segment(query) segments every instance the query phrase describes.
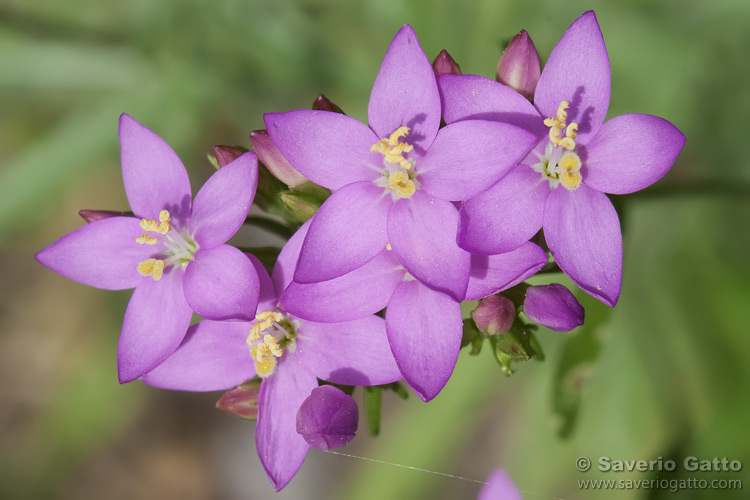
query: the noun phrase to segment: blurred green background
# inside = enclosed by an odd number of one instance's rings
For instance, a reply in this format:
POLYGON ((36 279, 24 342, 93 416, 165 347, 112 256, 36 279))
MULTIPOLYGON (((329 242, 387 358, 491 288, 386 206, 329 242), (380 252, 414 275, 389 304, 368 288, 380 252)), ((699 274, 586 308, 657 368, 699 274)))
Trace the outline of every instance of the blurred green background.
MULTIPOLYGON (((128 292, 102 292, 71 282, 36 264, 32 254, 81 224, 79 208, 127 210, 120 174, 116 120, 125 111, 161 135, 185 161, 196 189, 212 172, 206 156, 214 144, 248 145, 248 132, 263 127, 262 113, 309 107, 318 93, 324 93, 351 115, 364 121, 369 91, 386 48, 401 24, 412 23, 429 58, 446 48, 466 72, 492 77, 504 44, 522 28, 529 31, 544 61, 567 26, 586 10, 595 9, 607 43, 613 72, 610 117, 629 112, 653 113, 674 122, 689 139, 673 170, 655 188, 618 200, 624 225, 625 270, 621 300, 614 311, 584 297, 587 325, 570 334, 539 331, 548 359, 523 363, 516 374, 506 379, 488 351, 474 358, 462 351, 454 378, 431 404, 385 394, 381 436, 370 438, 362 421, 358 438, 341 452, 484 481, 494 467, 506 467, 526 498, 672 498, 666 490, 581 491, 578 479, 741 479, 750 488, 749 314, 750 176, 745 122, 750 114, 750 3, 745 0, 588 2, 316 0, 272 1, 4 0, 0 3, 0 296, 0 498, 247 499, 275 497, 254 453, 253 426, 212 408, 219 394, 184 394, 116 383, 115 349, 128 292), (574 460, 580 456, 633 460, 729 457, 746 464, 741 473, 628 473, 577 472, 574 460)), ((459 499, 475 497, 480 486, 472 482, 313 450, 295 480, 277 498, 294 499, 459 499)), ((687 491, 675 494, 682 498, 747 498, 741 491, 687 491)))

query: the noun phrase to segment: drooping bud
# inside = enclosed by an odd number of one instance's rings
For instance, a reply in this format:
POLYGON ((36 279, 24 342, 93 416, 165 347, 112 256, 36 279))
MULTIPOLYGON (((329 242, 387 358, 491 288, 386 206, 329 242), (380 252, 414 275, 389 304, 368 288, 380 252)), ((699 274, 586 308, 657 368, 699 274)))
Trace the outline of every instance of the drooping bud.
POLYGON ((354 438, 358 425, 358 408, 352 397, 332 385, 325 385, 313 389, 298 410, 296 421, 296 430, 312 448, 324 450, 343 447, 354 438))
POLYGON ((515 315, 515 307, 511 300, 501 295, 494 295, 481 300, 476 308, 471 315, 479 330, 488 336, 504 333, 509 330, 513 322, 515 315))
POLYGON ((341 114, 345 114, 343 110, 338 106, 332 102, 324 95, 320 94, 316 99, 313 104, 312 109, 315 110, 326 111, 333 112, 341 114))
POLYGON ((216 160, 219 167, 223 167, 238 158, 248 150, 242 148, 223 145, 218 145, 214 147, 214 151, 216 160))
POLYGON ((285 159, 271 139, 266 130, 257 130, 250 133, 250 141, 261 162, 265 165, 270 173, 285 184, 291 187, 299 185, 309 181, 300 173, 285 159))
POLYGON ((216 403, 216 407, 223 411, 234 414, 244 419, 253 420, 257 420, 258 408, 257 403, 260 386, 260 381, 254 380, 241 385, 224 393, 216 403))
POLYGON ((532 40, 526 31, 522 30, 508 44, 499 61, 496 73, 496 80, 522 94, 529 100, 533 102, 534 92, 541 73, 540 58, 532 40))
POLYGON ((444 74, 458 75, 462 75, 462 72, 459 66, 446 50, 444 48, 436 57, 433 61, 432 66, 436 76, 437 77, 444 74))
POLYGON ((124 212, 111 211, 95 210, 84 210, 79 210, 79 215, 88 223, 107 218, 111 217, 132 215, 132 213, 124 212))
POLYGON ((560 284, 554 283, 549 285, 539 286, 532 286, 527 290, 523 308, 524 312, 532 321, 558 332, 567 332, 584 323, 585 311, 572 293, 564 286, 560 284))

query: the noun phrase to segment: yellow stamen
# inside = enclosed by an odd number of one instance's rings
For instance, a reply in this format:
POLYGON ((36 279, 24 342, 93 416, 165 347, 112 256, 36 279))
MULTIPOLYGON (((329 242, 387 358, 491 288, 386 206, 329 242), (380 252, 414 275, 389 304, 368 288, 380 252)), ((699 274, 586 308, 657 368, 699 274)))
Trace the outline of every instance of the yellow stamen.
POLYGON ((162 277, 165 264, 166 263, 162 260, 151 258, 146 260, 139 263, 137 267, 138 272, 143 276, 151 276, 155 281, 159 281, 162 277))
POLYGON ((388 187, 397 194, 400 198, 409 198, 416 192, 416 184, 410 179, 406 172, 400 171, 390 173, 388 180, 388 187))
POLYGON ((577 136, 578 124, 574 122, 571 122, 568 126, 566 130, 566 137, 574 140, 577 136))
POLYGON ((145 219, 145 218, 140 221, 140 225, 143 230, 149 232, 155 232, 163 235, 168 233, 171 228, 170 224, 171 218, 169 211, 163 209, 159 214, 158 220, 145 219))
POLYGON ((570 108, 569 107, 569 103, 566 101, 562 101, 559 106, 557 112, 557 118, 561 123, 565 124, 565 123, 567 119, 567 114, 566 109, 570 108))
POLYGON ((578 172, 581 167, 581 162, 580 158, 577 154, 573 153, 566 153, 559 160, 558 164, 563 172, 578 172))
POLYGON ((399 164, 403 169, 408 170, 411 166, 411 162, 403 157, 403 153, 407 153, 413 151, 413 146, 405 142, 399 142, 399 138, 407 136, 409 132, 409 127, 402 126, 392 133, 388 138, 379 140, 378 142, 371 146, 370 151, 380 153, 385 156, 385 161, 390 164, 399 164))
POLYGON ((549 117, 544 120, 545 126, 549 127, 549 138, 551 143, 556 146, 560 146, 571 151, 575 149, 575 139, 577 135, 578 127, 578 123, 572 122, 568 125, 566 124, 567 116, 566 109, 570 108, 568 101, 562 101, 559 106, 555 117, 549 117), (560 135, 565 129, 565 137, 561 138, 560 135))
POLYGON ((576 171, 563 171, 559 177, 560 182, 565 188, 569 190, 573 190, 577 189, 580 185, 582 181, 582 177, 580 173, 576 171))
POLYGON ((251 329, 246 342, 250 345, 250 354, 254 362, 256 372, 260 377, 265 378, 272 374, 276 365, 276 358, 282 357, 283 351, 276 338, 270 334, 265 334, 261 343, 255 343, 261 338, 256 326, 269 322, 278 321, 284 318, 280 313, 269 311, 264 311, 255 317, 260 320, 251 329))
POLYGON ((574 140, 568 137, 564 137, 566 138, 558 139, 558 144, 565 149, 569 150, 571 151, 575 149, 575 144, 574 140))
POLYGON ((136 242, 140 244, 155 245, 158 241, 159 240, 155 237, 149 236, 148 234, 144 234, 136 238, 136 242))
POLYGON ((255 370, 257 375, 262 378, 266 378, 270 376, 273 372, 275 368, 277 363, 276 359, 272 357, 268 361, 264 362, 254 361, 255 370))
POLYGON ((392 247, 390 243, 388 242, 386 245, 386 249, 389 251, 393 250, 392 249, 392 247))

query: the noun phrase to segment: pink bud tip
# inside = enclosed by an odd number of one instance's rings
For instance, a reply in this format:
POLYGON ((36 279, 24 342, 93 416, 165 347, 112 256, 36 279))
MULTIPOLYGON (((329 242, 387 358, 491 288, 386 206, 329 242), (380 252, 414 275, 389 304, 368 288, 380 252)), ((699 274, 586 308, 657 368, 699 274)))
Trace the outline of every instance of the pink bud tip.
POLYGON ((526 31, 522 30, 508 44, 499 61, 496 74, 497 81, 517 91, 533 102, 534 92, 541 73, 541 66, 539 56, 532 40, 526 31))
POLYGON ((120 216, 124 216, 129 215, 125 212, 110 211, 92 210, 80 210, 79 215, 88 223, 107 218, 111 217, 120 216))
POLYGON ((436 77, 444 74, 461 75, 463 74, 459 66, 446 50, 444 48, 434 60, 432 64, 436 77))
POLYGON ((333 112, 341 114, 345 114, 343 110, 338 106, 332 102, 324 95, 320 94, 313 103, 312 110, 326 111, 333 112))
POLYGON ((218 145, 214 147, 214 151, 217 162, 220 167, 223 167, 238 158, 247 151, 234 147, 222 145, 218 145))
POLYGON ((507 332, 510 328, 515 317, 515 307, 511 300, 501 295, 494 295, 481 300, 476 309, 473 311, 472 316, 476 324, 478 329, 488 335, 493 335, 507 332))
POLYGON ((257 419, 258 410, 257 401, 260 388, 260 382, 256 381, 252 381, 230 390, 223 394, 216 404, 217 408, 223 411, 234 414, 244 419, 253 420, 257 419))
POLYGON ((289 186, 294 187, 309 181, 300 173, 285 159, 271 139, 266 130, 257 130, 250 133, 250 141, 261 162, 263 163, 272 175, 289 186))

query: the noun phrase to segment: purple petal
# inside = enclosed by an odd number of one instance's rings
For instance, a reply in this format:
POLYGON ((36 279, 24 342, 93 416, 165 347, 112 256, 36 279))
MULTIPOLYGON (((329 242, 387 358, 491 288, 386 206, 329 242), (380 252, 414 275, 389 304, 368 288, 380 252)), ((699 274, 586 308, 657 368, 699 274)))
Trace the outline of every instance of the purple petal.
POLYGON ((574 191, 558 188, 549 196, 545 210, 544 230, 545 238, 555 260, 563 271, 586 292, 610 306, 615 306, 620 292, 622 273, 622 237, 617 213, 606 195, 583 184, 574 191))
POLYGON ((305 239, 313 219, 310 219, 303 224, 287 242, 281 250, 272 271, 272 278, 276 294, 279 298, 284 291, 292 282, 303 243, 305 239))
POLYGON ((517 248, 536 234, 542 226, 545 202, 550 190, 548 182, 540 182, 540 175, 524 165, 519 165, 490 189, 467 201, 461 208, 458 235, 459 245, 470 252, 480 254, 497 254, 511 251, 517 248))
POLYGON ((138 263, 150 258, 156 247, 136 243, 135 239, 143 233, 139 220, 131 217, 108 217, 88 224, 68 234, 36 254, 36 261, 63 276, 87 285, 103 289, 116 290, 133 288, 139 283, 142 277, 137 271, 138 263))
POLYGON ((404 280, 405 272, 391 252, 384 249, 380 254, 358 269, 337 278, 323 282, 309 284, 291 283, 279 299, 279 307, 287 312, 308 320, 329 323, 354 320, 374 313, 386 307, 394 290, 404 280))
POLYGON ((409 273, 431 288, 447 293, 457 300, 463 300, 468 283, 470 264, 470 254, 457 246, 456 235, 458 220, 458 210, 449 202, 431 196, 422 191, 417 191, 411 198, 399 200, 390 210, 388 216, 388 236, 396 257, 409 273))
POLYGON ((491 120, 513 124, 523 128, 533 133, 540 139, 546 135, 548 130, 543 124, 543 120, 536 109, 525 97, 506 86, 492 80, 476 75, 441 75, 438 80, 443 106, 443 112, 446 123, 450 124, 460 120, 475 119, 491 120))
POLYGON ((338 384, 357 386, 379 385, 394 382, 402 378, 391 351, 385 329, 385 321, 379 317, 371 315, 354 321, 335 323, 319 323, 308 321, 303 322, 299 329, 299 337, 297 341, 297 353, 300 361, 308 371, 321 379, 338 384))
POLYGON ((320 208, 314 217, 302 247, 300 257, 294 277, 295 281, 302 283, 320 282, 338 277, 362 266, 385 248, 387 243, 386 222, 388 210, 392 204, 391 196, 384 196, 383 189, 369 182, 359 182, 347 186, 334 193, 320 208))
POLYGON ((549 285, 537 286, 531 286, 527 291, 523 306, 524 313, 534 322, 559 332, 567 332, 584 323, 585 311, 572 293, 564 285, 554 283, 549 285))
POLYGON ((496 469, 489 477, 479 493, 478 500, 522 500, 520 493, 506 471, 502 469, 496 469))
POLYGON ((189 223, 190 229, 200 247, 204 249, 213 248, 224 243, 235 234, 244 222, 254 197, 258 178, 257 156, 249 151, 232 162, 222 167, 211 176, 196 195, 193 205, 189 223))
POLYGON ((645 188, 658 180, 669 170, 685 144, 686 138, 673 124, 659 117, 642 114, 628 114, 618 116, 606 122, 586 145, 583 152, 584 162, 583 178, 585 183, 596 190, 616 194, 626 194, 645 188))
POLYGON ((262 382, 258 402, 258 417, 255 434, 256 447, 261 462, 274 488, 279 491, 288 484, 302 464, 308 450, 308 444, 296 431, 296 414, 301 404, 317 385, 317 379, 312 375, 307 373, 293 354, 286 353, 279 361, 274 373, 262 382))
POLYGON ((382 155, 370 151, 370 147, 378 141, 378 137, 364 124, 348 116, 332 112, 304 110, 298 110, 282 113, 271 113, 263 115, 269 135, 281 153, 296 170, 315 183, 334 190, 358 181, 373 181, 379 176, 374 167, 381 168, 383 161, 382 155))
POLYGON ((426 192, 443 199, 459 201, 473 197, 496 183, 515 165, 525 157, 537 142, 537 138, 531 133, 521 128, 505 123, 480 120, 468 120, 454 123, 441 129, 432 145, 424 157, 418 160, 417 169, 422 187, 426 192))
POLYGON ((604 40, 594 12, 589 10, 576 20, 568 29, 553 50, 543 70, 535 92, 534 104, 544 118, 555 116, 561 101, 569 101, 570 107, 567 111, 567 123, 575 122, 579 125, 576 143, 585 144, 593 135, 603 122, 607 112, 610 96, 610 64, 604 40))
POLYGON ((368 119, 370 126, 379 138, 388 138, 398 127, 405 126, 410 128, 407 142, 415 146, 416 151, 426 151, 434 139, 440 125, 441 105, 434 72, 430 62, 421 47, 414 31, 409 25, 405 25, 398 32, 391 43, 385 55, 371 92, 368 108, 368 119))
POLYGON ((540 270, 548 261, 546 253, 536 244, 528 242, 517 249, 507 253, 486 256, 482 255, 472 255, 471 274, 465 300, 477 300, 504 290, 524 281, 540 270))
POLYGON ((127 383, 140 377, 157 367, 177 349, 185 336, 192 317, 192 312, 184 297, 183 288, 183 272, 173 269, 165 273, 160 281, 155 281, 150 277, 142 277, 133 294, 127 307, 118 346, 118 374, 120 383, 127 383))
POLYGON ((181 345, 171 356, 153 370, 143 376, 142 381, 149 385, 166 389, 190 391, 209 391, 222 390, 237 386, 255 376, 254 366, 246 340, 249 333, 250 323, 225 321, 219 322, 204 320, 190 327, 181 345))
POLYGON ((358 425, 358 408, 353 398, 334 386, 326 385, 314 389, 301 405, 296 417, 296 430, 312 448, 325 450, 343 447, 354 438, 358 425))
POLYGON ((188 175, 180 159, 163 139, 128 115, 123 113, 120 117, 119 134, 124 185, 129 204, 136 216, 156 220, 162 208, 169 210, 172 218, 180 227, 190 214, 191 200, 191 190, 188 175))
POLYGON ((264 311, 271 311, 276 309, 277 297, 271 278, 262 263, 254 256, 245 252, 245 256, 249 258, 257 274, 259 281, 259 296, 257 308, 257 312, 264 311))
POLYGON ((257 308, 260 289, 259 279, 251 260, 237 248, 227 245, 221 245, 215 248, 197 251, 193 260, 188 266, 185 273, 184 294, 193 311, 203 318, 214 320, 238 319, 249 320, 253 319, 257 308))
POLYGON ((409 386, 425 401, 430 401, 442 390, 453 372, 460 348, 462 336, 462 320, 459 302, 444 294, 430 289, 415 281, 410 281, 399 285, 386 311, 386 326, 388 337, 396 362, 409 386))

